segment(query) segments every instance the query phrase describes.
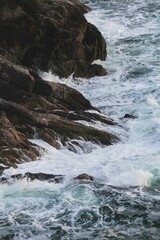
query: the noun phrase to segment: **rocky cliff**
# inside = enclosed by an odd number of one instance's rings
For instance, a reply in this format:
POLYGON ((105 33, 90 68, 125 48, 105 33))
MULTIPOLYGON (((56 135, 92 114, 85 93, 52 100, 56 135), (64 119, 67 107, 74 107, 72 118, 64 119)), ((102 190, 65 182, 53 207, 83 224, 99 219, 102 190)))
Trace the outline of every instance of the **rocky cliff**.
MULTIPOLYGON (((93 60, 99 58, 103 60, 106 56, 106 45, 104 40, 99 31, 85 19, 83 13, 87 12, 89 8, 83 5, 77 0, 69 0, 65 1, 61 0, 26 0, 5 0, 1 0, 0 5, 0 31, 1 35, 0 42, 0 141, 0 174, 5 169, 11 166, 16 167, 18 163, 35 160, 40 154, 40 148, 27 139, 31 139, 40 138, 56 148, 60 148, 59 139, 62 144, 66 144, 69 139, 82 139, 104 145, 108 145, 118 140, 118 138, 112 134, 78 123, 77 120, 82 120, 90 122, 98 121, 108 124, 115 125, 113 121, 102 116, 97 113, 91 113, 86 110, 96 110, 89 101, 79 92, 63 84, 49 82, 45 81, 37 74, 36 70, 39 69, 46 71, 50 69, 55 73, 62 77, 67 76, 74 72, 74 76, 83 76, 88 77, 97 74, 104 74, 105 70, 100 66, 91 64, 93 60)), ((68 144, 68 148, 74 151, 74 147, 68 144)))

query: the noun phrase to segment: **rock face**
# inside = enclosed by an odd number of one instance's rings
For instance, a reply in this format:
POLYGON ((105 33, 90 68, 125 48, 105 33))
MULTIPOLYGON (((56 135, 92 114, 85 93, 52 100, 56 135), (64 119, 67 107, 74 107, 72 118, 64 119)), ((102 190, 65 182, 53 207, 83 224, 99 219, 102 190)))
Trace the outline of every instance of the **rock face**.
POLYGON ((89 23, 87 21, 84 16, 90 9, 78 0, 25 0, 1 0, 0 5, 0 31, 1 35, 0 40, 0 54, 4 56, 8 59, 17 64, 22 64, 35 70, 39 69, 45 71, 52 70, 52 72, 62 77, 67 77, 74 72, 74 76, 81 77, 91 77, 97 75, 106 75, 106 70, 101 66, 95 64, 91 65, 92 62, 97 59, 105 60, 106 56, 106 44, 104 39, 96 27, 89 23))
POLYGON ((0 163, 1 171, 11 166, 16 167, 16 164, 25 161, 30 161, 36 159, 39 154, 38 148, 26 139, 31 138, 40 138, 47 142, 58 149, 60 146, 56 139, 60 139, 63 145, 70 139, 79 139, 83 138, 84 140, 91 141, 105 145, 109 145, 118 140, 118 138, 112 134, 75 122, 74 120, 83 120, 91 122, 98 121, 111 125, 115 124, 111 119, 107 119, 99 114, 86 112, 87 109, 96 110, 87 99, 80 93, 74 89, 70 88, 65 85, 57 83, 53 83, 42 80, 34 71, 25 67, 19 66, 12 63, 0 55, 0 139, 0 163))
MULTIPOLYGON (((40 148, 27 139, 40 138, 56 148, 60 148, 59 140, 68 147, 67 141, 71 139, 81 139, 94 142, 98 144, 110 145, 119 139, 112 134, 82 124, 76 121, 81 120, 91 122, 98 121, 105 124, 115 125, 112 119, 108 119, 98 113, 89 101, 79 92, 63 84, 47 82, 40 78, 36 71, 38 69, 46 71, 50 69, 61 77, 68 77, 73 71, 75 76, 86 77, 97 75, 103 75, 107 72, 100 65, 90 64, 96 59, 104 60, 106 56, 106 44, 101 34, 96 27, 87 22, 83 14, 90 10, 88 7, 82 4, 77 0, 0 0, 0 104, 0 174, 5 169, 11 167, 16 167, 18 163, 35 160, 40 154, 40 148), (94 109, 97 113, 87 112, 94 109)), ((34 178, 34 176, 27 175, 28 178, 34 178)), ((44 178, 46 177, 41 175, 37 177, 44 178)))

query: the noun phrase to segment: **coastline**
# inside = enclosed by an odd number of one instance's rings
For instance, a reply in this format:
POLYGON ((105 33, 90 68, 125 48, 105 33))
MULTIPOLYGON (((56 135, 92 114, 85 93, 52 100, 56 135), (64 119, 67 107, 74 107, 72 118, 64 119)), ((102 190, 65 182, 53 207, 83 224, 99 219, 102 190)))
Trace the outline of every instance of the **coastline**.
MULTIPOLYGON (((93 61, 97 59, 105 60, 106 56, 106 44, 104 38, 95 26, 87 22, 83 14, 91 9, 77 1, 58 1, 40 1, 36 0, 33 5, 16 2, 12 5, 7 5, 7 1, 2 7, 3 11, 0 28, 2 30, 2 35, 0 47, 0 66, 1 70, 0 77, 0 120, 1 118, 0 133, 1 136, 0 143, 1 154, 0 159, 0 172, 10 167, 16 167, 20 162, 36 160, 40 155, 40 148, 27 139, 39 138, 58 149, 60 145, 57 140, 60 140, 64 146, 69 139, 82 139, 104 145, 109 145, 118 141, 118 137, 110 133, 87 126, 76 121, 83 120, 87 122, 91 122, 98 121, 102 123, 112 125, 117 124, 112 120, 100 115, 98 109, 94 108, 88 100, 78 91, 63 84, 55 83, 51 83, 43 80, 36 72, 38 70, 50 70, 61 77, 66 77, 73 73, 75 77, 83 77, 87 78, 96 75, 102 75, 106 74, 106 70, 100 65, 92 64, 93 61), (12 40, 9 37, 12 24, 17 34, 13 33, 12 40), (97 113, 88 113, 87 110, 95 110, 97 113), (36 5, 36 12, 32 10, 36 5), (50 54, 46 55, 48 51, 50 54)), ((70 151, 75 151, 71 147, 70 151)))

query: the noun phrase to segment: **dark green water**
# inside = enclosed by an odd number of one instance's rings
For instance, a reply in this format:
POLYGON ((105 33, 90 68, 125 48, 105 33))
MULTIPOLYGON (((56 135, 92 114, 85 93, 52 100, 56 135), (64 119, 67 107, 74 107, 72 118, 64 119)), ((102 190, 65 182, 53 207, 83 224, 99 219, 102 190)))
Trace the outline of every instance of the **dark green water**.
POLYGON ((47 184, 41 188, 39 183, 32 183, 28 184, 24 181, 20 183, 15 183, 12 190, 8 187, 2 185, 3 195, 2 202, 5 201, 2 205, 4 210, 0 212, 0 239, 61 239, 65 240, 70 239, 74 239, 78 240, 85 239, 142 239, 159 239, 160 229, 160 207, 159 203, 160 195, 160 187, 148 187, 144 188, 140 187, 128 188, 115 188, 94 183, 80 182, 70 182, 65 185, 59 185, 47 184))

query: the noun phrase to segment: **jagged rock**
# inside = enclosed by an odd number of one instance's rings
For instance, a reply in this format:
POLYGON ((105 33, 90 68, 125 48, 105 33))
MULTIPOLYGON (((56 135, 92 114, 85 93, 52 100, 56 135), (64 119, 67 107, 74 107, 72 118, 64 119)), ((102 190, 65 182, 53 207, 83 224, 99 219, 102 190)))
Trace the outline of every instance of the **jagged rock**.
POLYGON ((93 122, 94 121, 99 121, 106 124, 115 125, 113 121, 98 114, 98 110, 92 106, 90 102, 78 91, 63 84, 47 82, 42 80, 40 76, 34 71, 38 69, 46 71, 50 69, 61 77, 67 77, 73 72, 74 76, 87 77, 106 74, 105 70, 102 66, 91 63, 97 59, 104 60, 106 57, 106 44, 104 39, 96 27, 87 22, 83 14, 91 10, 77 0, 30 0, 26 1, 18 0, 0 0, 0 6, 0 94, 0 174, 6 168, 11 167, 17 167, 17 164, 27 161, 35 160, 40 155, 38 147, 27 140, 30 138, 40 138, 57 148, 61 147, 56 139, 60 139, 63 145, 70 139, 82 139, 100 144, 107 145, 111 144, 119 139, 114 135, 76 122, 80 120, 93 122), (97 113, 88 112, 88 110, 97 110, 97 113))
POLYGON ((36 159, 39 155, 38 148, 33 144, 27 140, 23 134, 17 131, 8 118, 6 113, 2 111, 0 111, 0 156, 1 172, 5 169, 12 166, 12 167, 16 167, 18 163, 20 163, 26 161, 32 161, 36 159))
POLYGON ((69 139, 82 139, 105 145, 110 145, 119 139, 116 136, 110 133, 96 129, 74 121, 80 120, 93 122, 94 121, 99 121, 106 124, 114 125, 114 122, 97 113, 93 112, 93 110, 98 110, 91 105, 91 104, 83 95, 76 90, 63 84, 47 82, 43 80, 31 69, 13 64, 11 62, 0 56, 0 68, 3 70, 0 73, 0 148, 1 152, 0 157, 0 171, 11 166, 16 167, 18 163, 34 160, 39 156, 38 149, 32 143, 27 140, 29 138, 40 138, 58 149, 61 146, 57 140, 59 138, 64 145, 69 139), (92 112, 88 112, 88 110, 92 110, 92 112))
POLYGON ((58 105, 58 104, 64 107, 63 109, 72 110, 81 110, 83 111, 89 109, 95 109, 87 99, 79 92, 77 90, 67 86, 63 84, 51 82, 43 81, 34 74, 34 76, 36 79, 35 87, 34 88, 33 92, 37 95, 41 95, 47 99, 49 101, 54 104, 58 105))
POLYGON ((4 111, 11 116, 12 121, 16 124, 28 124, 34 126, 38 128, 46 128, 53 129, 58 135, 63 143, 68 140, 71 139, 78 139, 82 138, 85 140, 106 145, 109 145, 113 143, 118 140, 118 138, 112 134, 104 131, 101 131, 92 127, 90 127, 74 122, 68 120, 53 114, 44 114, 31 111, 27 110, 25 107, 15 103, 8 101, 0 99, 0 109, 4 111))
POLYGON ((53 72, 61 77, 67 77, 73 73, 78 77, 91 77, 97 75, 105 75, 106 73, 105 69, 101 66, 95 64, 91 65, 94 60, 99 59, 104 60, 106 57, 106 44, 104 39, 101 34, 94 25, 88 23, 83 14, 89 11, 90 9, 79 1, 77 0, 32 0, 25 1, 13 0, 1 0, 0 5, 1 12, 0 17, 0 30, 1 34, 0 43, 0 53, 16 64, 22 64, 28 67, 45 71, 52 70, 53 72))

